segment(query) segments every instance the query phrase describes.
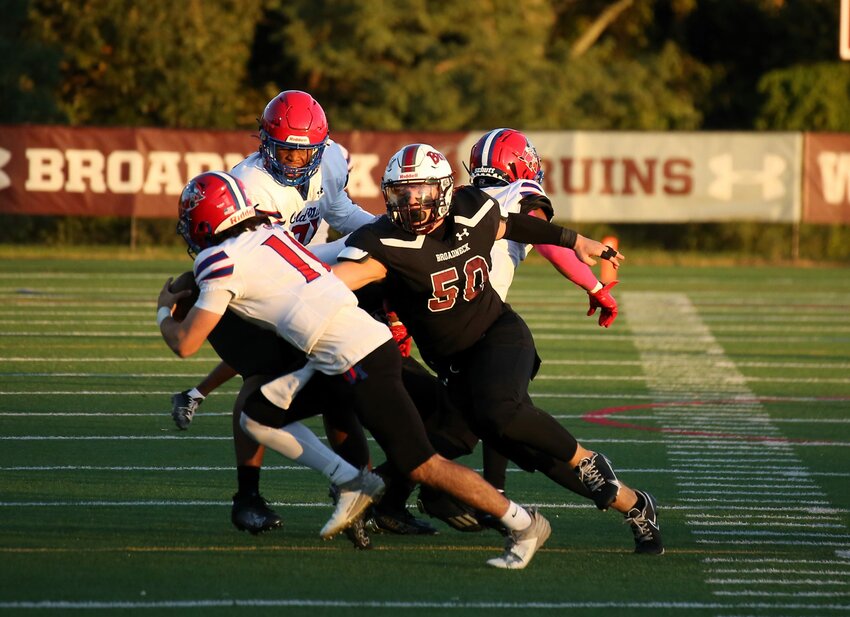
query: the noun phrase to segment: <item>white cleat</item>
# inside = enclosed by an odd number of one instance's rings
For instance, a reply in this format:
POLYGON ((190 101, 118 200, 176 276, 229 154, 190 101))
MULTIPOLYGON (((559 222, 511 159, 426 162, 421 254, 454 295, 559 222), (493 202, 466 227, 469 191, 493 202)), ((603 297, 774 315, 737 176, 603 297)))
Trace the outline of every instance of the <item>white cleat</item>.
POLYGON ((357 518, 362 514, 369 505, 376 501, 384 493, 385 485, 381 477, 364 469, 362 469, 355 478, 338 486, 339 496, 335 509, 331 517, 320 532, 320 537, 327 540, 333 537, 354 523, 357 518))
POLYGON ((504 569, 523 569, 528 565, 539 548, 544 544, 551 534, 551 527, 547 519, 534 508, 527 508, 532 520, 529 528, 519 531, 513 531, 507 536, 505 550, 501 556, 488 560, 487 564, 494 567, 504 569))

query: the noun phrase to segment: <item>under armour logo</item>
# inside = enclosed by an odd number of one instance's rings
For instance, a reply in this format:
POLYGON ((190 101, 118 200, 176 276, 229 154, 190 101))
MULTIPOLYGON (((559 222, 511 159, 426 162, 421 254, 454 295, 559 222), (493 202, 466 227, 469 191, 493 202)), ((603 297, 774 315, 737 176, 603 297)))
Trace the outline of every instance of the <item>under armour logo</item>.
POLYGON ((787 166, 785 161, 780 155, 764 155, 761 170, 742 170, 733 168, 733 158, 730 153, 710 158, 709 167, 715 176, 708 188, 708 193, 714 198, 727 201, 732 199, 734 185, 760 185, 762 198, 766 200, 776 199, 784 196, 786 191, 782 176, 787 166))
POLYGON ((456 234, 457 240, 460 241, 469 236, 469 230, 465 227, 462 231, 456 234))
POLYGON ((11 153, 7 150, 0 148, 0 190, 8 187, 11 185, 11 181, 9 177, 2 169, 11 158, 11 153))

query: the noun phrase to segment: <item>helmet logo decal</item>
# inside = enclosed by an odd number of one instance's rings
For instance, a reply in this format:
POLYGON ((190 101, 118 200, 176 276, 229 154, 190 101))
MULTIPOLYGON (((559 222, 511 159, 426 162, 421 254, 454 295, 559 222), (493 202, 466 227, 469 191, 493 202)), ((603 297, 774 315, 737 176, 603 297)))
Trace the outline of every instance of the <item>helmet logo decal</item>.
POLYGON ((531 172, 535 174, 539 171, 539 158, 533 146, 527 144, 525 150, 521 153, 517 155, 518 160, 526 164, 531 172))
POLYGON ((186 191, 186 200, 188 203, 187 211, 193 209, 204 196, 202 189, 197 181, 192 181, 186 191))
POLYGON ((435 165, 439 163, 440 161, 445 160, 445 157, 439 152, 433 150, 428 152, 426 156, 428 156, 432 160, 435 165))

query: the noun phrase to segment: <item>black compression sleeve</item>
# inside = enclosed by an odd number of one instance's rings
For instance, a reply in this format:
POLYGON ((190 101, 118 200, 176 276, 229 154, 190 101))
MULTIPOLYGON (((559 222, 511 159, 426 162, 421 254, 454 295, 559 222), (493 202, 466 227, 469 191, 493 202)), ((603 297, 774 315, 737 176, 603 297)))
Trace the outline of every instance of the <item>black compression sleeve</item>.
POLYGON ((504 237, 524 244, 546 244, 574 248, 577 237, 577 232, 526 214, 510 213, 507 218, 504 237))

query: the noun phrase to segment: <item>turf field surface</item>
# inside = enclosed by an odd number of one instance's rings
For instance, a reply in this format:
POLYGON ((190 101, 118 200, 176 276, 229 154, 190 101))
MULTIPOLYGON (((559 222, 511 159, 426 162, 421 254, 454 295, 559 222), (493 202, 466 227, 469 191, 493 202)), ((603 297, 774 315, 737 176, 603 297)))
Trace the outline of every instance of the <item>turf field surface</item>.
MULTIPOLYGON (((850 278, 844 269, 644 266, 631 259, 615 292, 622 312, 611 330, 600 329, 585 313, 587 296, 536 261, 520 268, 508 301, 528 320, 545 363, 531 390, 536 402, 570 428, 583 444, 610 456, 625 483, 655 494, 668 553, 661 557, 634 556, 631 532, 615 512, 603 513, 539 475, 510 470, 507 491, 516 501, 539 506, 552 523, 553 535, 528 569, 514 573, 490 569, 483 563, 502 549, 497 534, 460 534, 441 524, 436 537, 373 536, 374 551, 357 552, 341 537, 323 543, 317 532, 332 511, 325 480, 269 452, 262 478, 263 492, 285 519, 283 529, 258 537, 238 532, 229 523, 229 500, 236 487, 228 419, 238 379, 205 401, 188 432, 176 431, 169 414, 171 393, 194 385, 216 362, 210 349, 187 361, 171 356, 155 326, 155 300, 164 279, 189 268, 188 260, 39 259, 0 261, 0 612, 8 614, 151 613, 248 614, 264 608, 293 615, 369 614, 398 615, 470 614, 693 615, 834 615, 850 613, 850 278)), ((481 467, 475 454, 464 462, 481 467)), ((309 423, 321 435, 320 421, 309 423)))

